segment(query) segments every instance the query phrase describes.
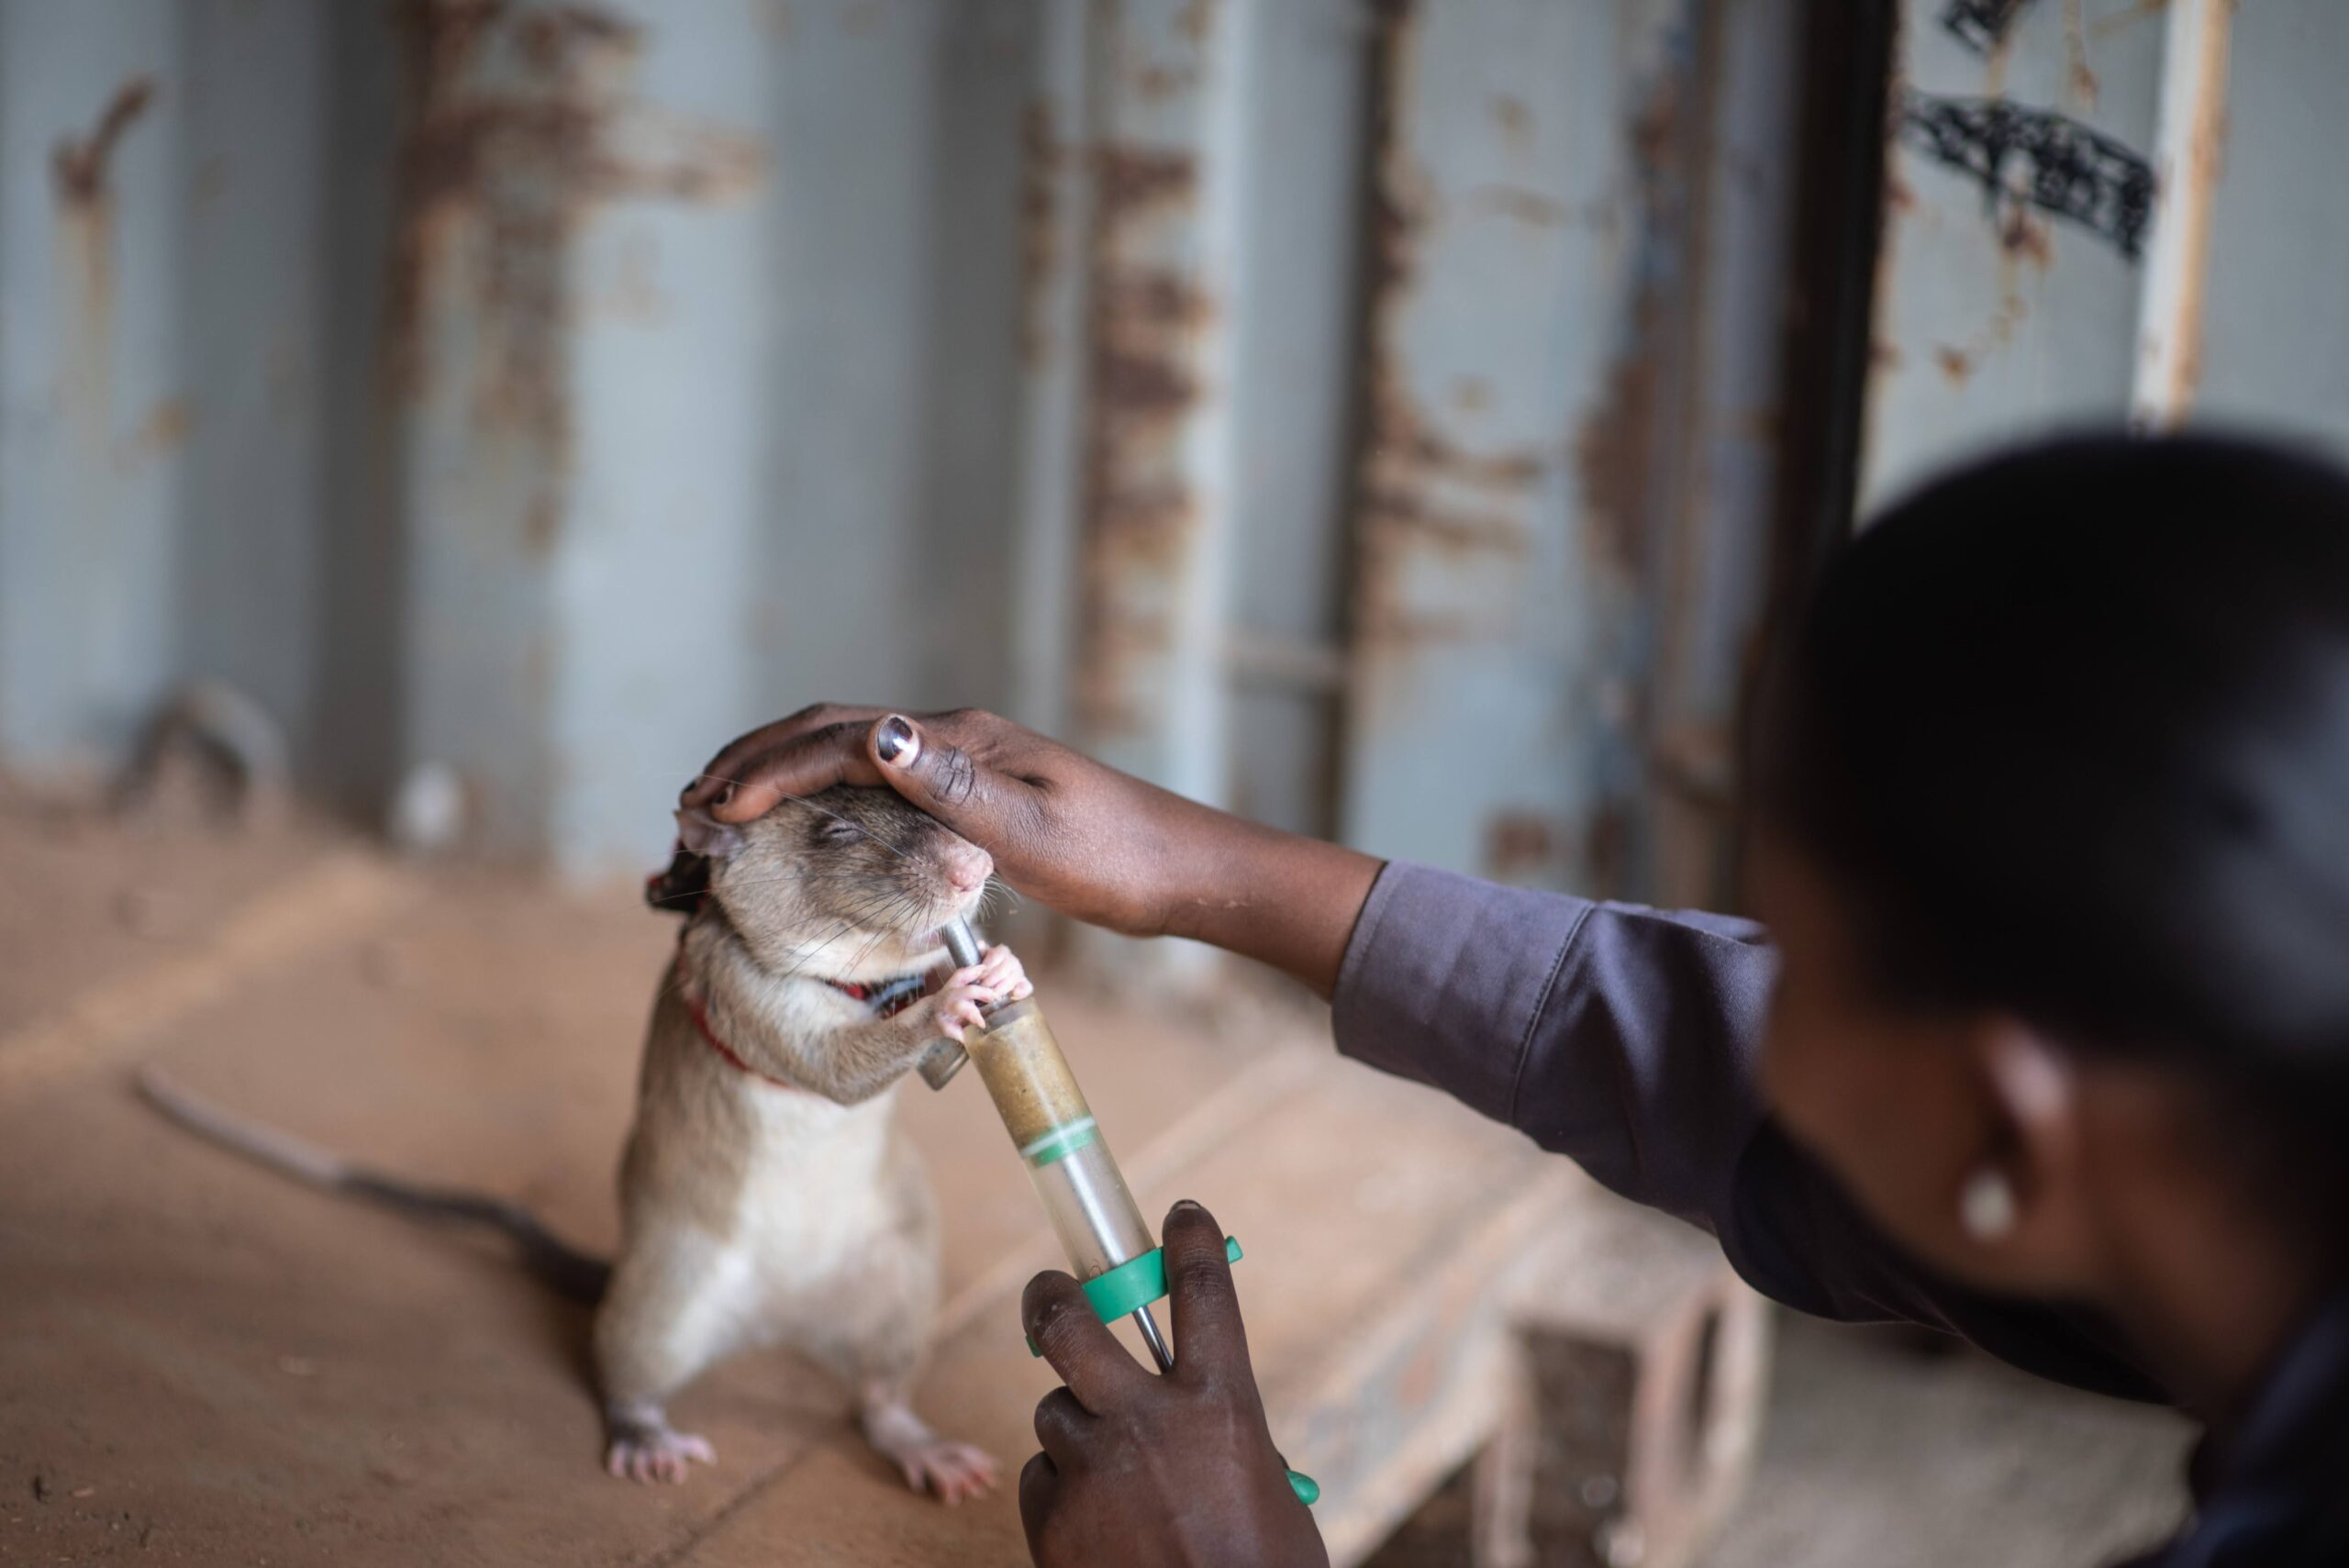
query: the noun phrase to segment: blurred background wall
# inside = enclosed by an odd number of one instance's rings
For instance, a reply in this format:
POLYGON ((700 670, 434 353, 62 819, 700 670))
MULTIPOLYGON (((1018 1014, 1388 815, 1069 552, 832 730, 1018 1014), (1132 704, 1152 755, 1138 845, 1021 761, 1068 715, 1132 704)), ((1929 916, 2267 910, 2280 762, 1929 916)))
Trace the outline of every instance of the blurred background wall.
POLYGON ((208 677, 247 693, 282 727, 300 782, 372 821, 421 769, 459 784, 468 843, 590 874, 651 863, 686 773, 737 730, 819 697, 999 708, 1181 790, 1278 823, 1512 880, 1686 903, 1727 896, 1734 719, 1766 613, 1853 516, 1960 452, 2073 419, 2271 421, 2349 448, 2349 194, 2335 165, 2349 139, 2349 7, 2322 0, 0 0, 0 764, 27 778, 102 777, 184 682, 208 677))

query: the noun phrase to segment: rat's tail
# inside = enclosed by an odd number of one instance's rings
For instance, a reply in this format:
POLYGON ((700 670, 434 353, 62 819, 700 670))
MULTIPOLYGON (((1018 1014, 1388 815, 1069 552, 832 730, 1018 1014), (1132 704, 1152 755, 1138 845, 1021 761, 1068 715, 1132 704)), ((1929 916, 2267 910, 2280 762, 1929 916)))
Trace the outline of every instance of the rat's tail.
POLYGON ((357 1167, 339 1155, 279 1130, 243 1118, 184 1089, 151 1064, 141 1069, 137 1082, 144 1096, 171 1120, 216 1144, 311 1186, 371 1201, 412 1218, 456 1222, 498 1230, 512 1240, 526 1269, 563 1296, 591 1306, 601 1300, 610 1279, 611 1264, 572 1249, 520 1206, 483 1194, 436 1188, 402 1181, 357 1167))

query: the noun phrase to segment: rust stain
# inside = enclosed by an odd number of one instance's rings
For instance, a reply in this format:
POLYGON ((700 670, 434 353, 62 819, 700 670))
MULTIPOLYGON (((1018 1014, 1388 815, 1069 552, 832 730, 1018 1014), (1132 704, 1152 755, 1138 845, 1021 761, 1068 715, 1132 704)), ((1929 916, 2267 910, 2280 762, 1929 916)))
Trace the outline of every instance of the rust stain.
POLYGON ((1048 284, 1062 259, 1063 245, 1058 206, 1058 176, 1063 158, 1050 106, 1039 101, 1027 106, 1021 123, 1020 239, 1021 242, 1021 361, 1031 370, 1041 365, 1050 350, 1048 284))
POLYGON ((108 194, 107 174, 112 153, 122 137, 151 105, 158 92, 151 77, 140 74, 126 81, 116 90, 89 137, 77 140, 69 139, 59 141, 52 153, 52 171, 59 200, 70 207, 92 207, 102 202, 108 194))
POLYGON ((1524 521, 1516 516, 1432 510, 1419 496, 1408 492, 1372 490, 1362 498, 1364 525, 1398 541, 1405 538, 1451 556, 1466 556, 1488 553, 1522 561, 1531 551, 1524 521))
POLYGON ((1188 93, 1196 87, 1199 76, 1196 70, 1154 64, 1135 72, 1133 80, 1136 93, 1146 101, 1160 102, 1188 93))
POLYGON ((1214 0, 1188 0, 1174 20, 1177 30, 1195 46, 1205 45, 1212 28, 1215 7, 1214 0))
POLYGON ((1160 592, 1184 561, 1199 513, 1179 459, 1182 427, 1203 395, 1197 369, 1203 328, 1216 312, 1196 276, 1150 259, 1149 230, 1190 206, 1197 184, 1195 160, 1182 150, 1111 144, 1096 151, 1097 227, 1092 237, 1094 285, 1088 310, 1089 386, 1084 472, 1085 517, 1078 633, 1085 655, 1074 690, 1079 718, 1096 735, 1136 733, 1149 722, 1136 703, 1130 675, 1136 663, 1165 652, 1173 636, 1160 592))
POLYGON ((1885 190, 1887 203, 1894 210, 1902 212, 1912 211, 1919 204, 1913 189, 1887 165, 1885 190))
POLYGON ((1620 896, 1628 888, 1633 851, 1638 840, 1638 823, 1630 803, 1617 797, 1602 804, 1593 812, 1585 837, 1585 860, 1578 880, 1598 896, 1620 896))
POLYGON ((2006 80, 2014 35, 2014 29, 2008 29, 2000 32, 1993 43, 1987 58, 1984 81, 1984 95, 1992 98, 2004 97, 2006 91, 2006 80))
POLYGON ((1934 351, 1935 361, 1944 376, 1954 385, 1962 385, 1969 378, 1974 367, 1974 358, 1963 350, 1950 345, 1939 345, 1934 351))
POLYGON ((1497 95, 1488 100, 1488 106, 1505 145, 1511 153, 1521 156, 1531 154, 1534 146, 1532 117, 1524 100, 1510 95, 1497 95))
MULTIPOLYGON (((1624 349, 1610 366, 1606 387, 1578 429, 1574 457, 1586 515, 1589 542, 1600 563, 1634 586, 1646 583, 1664 531, 1670 527, 1673 498, 1657 468, 1663 436, 1676 417, 1671 362, 1675 354, 1695 351, 1684 342, 1686 300, 1664 283, 1642 281, 1635 292, 1624 349)), ((1626 130, 1636 182, 1639 233, 1646 243, 1666 243, 1678 235, 1687 248, 1682 266, 1701 269, 1702 217, 1688 172, 1698 168, 1710 128, 1708 104, 1701 87, 1684 104, 1685 79, 1667 71, 1644 93, 1626 130)), ((1658 275, 1642 268, 1643 281, 1658 275)))
POLYGON ((2052 263, 2052 239, 2049 225, 2035 220, 2018 205, 2011 209, 1999 232, 1999 243, 2009 254, 2034 262, 2043 270, 2052 263))
POLYGON ((2136 0, 2135 4, 2122 11, 2099 18, 2090 28, 2093 35, 2099 38, 2122 30, 2138 22, 2162 14, 2166 9, 2167 0, 2136 0))
MULTIPOLYGON (((1399 312, 1407 306, 1417 272, 1419 243, 1435 215, 1431 183, 1395 132, 1396 75, 1408 65, 1412 10, 1407 3, 1380 6, 1379 67, 1389 82, 1378 120, 1368 240, 1369 305, 1374 357, 1369 372, 1364 449, 1355 506, 1355 530, 1361 560, 1353 605, 1356 636, 1369 645, 1386 647, 1477 640, 1500 635, 1491 616, 1428 612, 1411 607, 1407 586, 1414 562, 1424 559, 1523 561, 1531 551, 1523 500, 1563 459, 1563 447, 1479 450, 1449 432, 1413 395, 1392 355, 1399 312)), ((1565 209, 1532 193, 1496 184, 1468 198, 1542 223, 1566 222, 1565 209)), ((1463 413, 1478 414, 1492 406, 1493 389, 1482 377, 1464 377, 1453 385, 1447 402, 1463 413)), ((1497 96, 1490 105, 1506 135, 1531 126, 1516 100, 1497 96)))
MULTIPOLYGON (((1635 573, 1641 565, 1649 460, 1653 448, 1660 395, 1658 367, 1653 355, 1637 350, 1620 358, 1609 372, 1609 387, 1596 412, 1584 423, 1575 453, 1584 500, 1595 537, 1620 569, 1635 573)), ((1643 302, 1642 315, 1654 308, 1643 302)))
POLYGON ((158 402, 141 423, 133 437, 133 450, 143 455, 161 455, 178 449, 186 441, 192 427, 192 406, 186 396, 173 396, 158 402))
POLYGON ((1103 224, 1108 227, 1128 221, 1140 210, 1163 203, 1189 203, 1195 196, 1197 178, 1196 161, 1186 153, 1167 150, 1111 146, 1100 149, 1094 159, 1103 224))
POLYGON ((624 89, 642 41, 636 26, 585 4, 522 10, 504 0, 404 0, 395 13, 404 58, 405 121, 395 156, 395 217, 385 291, 385 359, 392 387, 402 396, 421 396, 433 374, 426 350, 429 303, 435 296, 467 297, 484 317, 477 334, 482 361, 474 393, 484 423, 517 432, 539 449, 539 486, 520 527, 526 549, 551 549, 567 489, 573 437, 563 350, 577 306, 568 284, 567 248, 578 227, 598 206, 638 198, 713 203, 750 190, 763 174, 764 155, 756 141, 735 132, 674 119, 636 102, 624 89))
POLYGON ((2083 9, 2084 0, 2064 0, 2064 25, 2069 64, 2069 82, 2075 103, 2085 111, 2093 111, 2097 106, 2099 93, 2099 82, 2089 65, 2083 9))
POLYGON ((1536 228, 1559 228, 1566 225, 1571 216, 1565 205, 1537 192, 1513 185, 1487 184, 1469 193, 1462 205, 1468 209, 1513 218, 1536 228))
POLYGON ((1898 344, 1888 339, 1878 338, 1870 342, 1868 357, 1870 365, 1876 369, 1887 372, 1898 371, 1905 361, 1905 357, 1898 344))
POLYGON ((1556 869, 1564 836, 1553 816, 1530 809, 1506 809, 1497 812, 1486 824, 1483 862, 1486 874, 1501 882, 1540 873, 1556 869))
POLYGON ((1389 373, 1381 368, 1374 405, 1370 447, 1373 478, 1386 484, 1438 478, 1504 495, 1520 495, 1536 484, 1557 454, 1532 449, 1484 452, 1471 451, 1432 427, 1389 373))

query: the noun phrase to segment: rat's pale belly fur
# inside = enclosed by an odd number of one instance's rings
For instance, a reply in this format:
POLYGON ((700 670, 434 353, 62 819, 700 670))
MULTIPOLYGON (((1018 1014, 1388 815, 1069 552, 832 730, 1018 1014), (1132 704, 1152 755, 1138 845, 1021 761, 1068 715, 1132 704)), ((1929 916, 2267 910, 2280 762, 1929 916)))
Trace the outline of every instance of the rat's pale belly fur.
POLYGON ((808 1356, 853 1386, 907 1376, 919 1356, 938 1296, 935 1203, 918 1154, 896 1126, 894 1091, 852 1106, 771 1084, 723 1062, 678 1007, 664 1006, 647 1058, 642 1106, 627 1157, 623 1243, 613 1291, 597 1332, 619 1396, 665 1384, 677 1370, 756 1346, 785 1344, 808 1356))

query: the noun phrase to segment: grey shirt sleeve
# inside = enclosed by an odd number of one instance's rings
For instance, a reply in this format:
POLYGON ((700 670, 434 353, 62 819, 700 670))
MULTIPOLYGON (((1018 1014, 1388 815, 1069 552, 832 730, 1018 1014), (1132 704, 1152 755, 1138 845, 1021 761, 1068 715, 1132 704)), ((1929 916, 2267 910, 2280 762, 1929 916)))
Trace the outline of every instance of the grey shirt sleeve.
POLYGON ((1732 1168, 1762 1119, 1753 1064, 1775 974, 1776 954, 1752 922, 1607 904, 1508 887, 1397 862, 1381 873, 1356 926, 1333 997, 1339 1049, 1374 1066, 1436 1086, 1575 1161, 1612 1190, 1719 1231, 1731 1202, 1732 1168))
POLYGON ((1847 1320, 1908 1319, 1951 1330, 2029 1370, 2086 1387, 2140 1398, 2156 1395, 2104 1323, 2069 1310, 1987 1297, 1930 1273, 1875 1228, 1819 1164, 1784 1135, 1765 1109, 1754 1074, 1777 961, 1760 927, 1741 919, 1590 901, 1512 888, 1397 862, 1383 870, 1359 917, 1332 999, 1340 1051, 1371 1065, 1439 1088, 1575 1162, 1611 1190, 1713 1230, 1737 1271, 1762 1293, 1809 1313, 1847 1320))

